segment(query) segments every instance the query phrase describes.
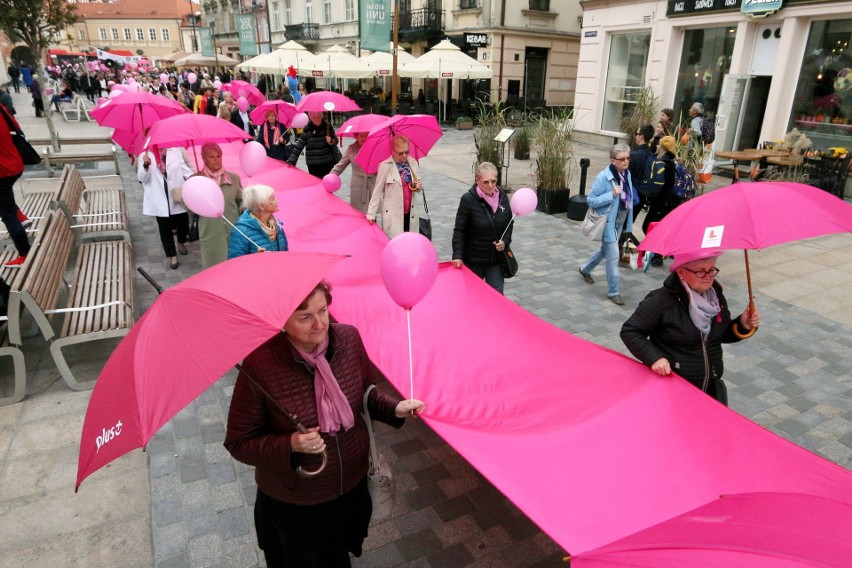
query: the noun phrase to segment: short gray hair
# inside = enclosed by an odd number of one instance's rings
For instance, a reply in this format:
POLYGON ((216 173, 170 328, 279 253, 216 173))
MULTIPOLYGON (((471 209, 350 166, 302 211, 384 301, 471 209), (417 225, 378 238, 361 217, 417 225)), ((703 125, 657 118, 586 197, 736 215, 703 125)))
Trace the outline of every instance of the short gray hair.
POLYGON ((704 114, 705 110, 704 106, 702 103, 698 102, 694 102, 692 106, 694 107, 698 115, 699 114, 704 114))
POLYGON ((618 154, 623 153, 630 153, 630 148, 627 144, 623 143, 619 143, 611 147, 609 154, 610 159, 615 159, 618 154))
POLYGON ((267 185, 258 184, 245 187, 242 193, 243 206, 250 212, 257 212, 262 204, 268 204, 275 196, 275 192, 273 188, 267 185))
POLYGON ((477 179, 481 177, 482 174, 486 172, 492 173, 496 176, 498 172, 497 167, 493 163, 485 161, 478 164, 475 169, 475 175, 477 179))

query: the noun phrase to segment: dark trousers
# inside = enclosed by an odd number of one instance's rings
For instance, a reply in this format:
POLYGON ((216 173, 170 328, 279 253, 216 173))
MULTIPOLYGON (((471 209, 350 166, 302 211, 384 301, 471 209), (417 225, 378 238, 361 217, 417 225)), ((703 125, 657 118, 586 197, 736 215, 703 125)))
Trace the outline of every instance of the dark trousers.
POLYGON ((471 271, 479 277, 485 280, 485 282, 502 295, 504 292, 504 281, 505 281, 501 265, 497 264, 489 266, 479 265, 468 265, 471 271))
POLYGON ((173 229, 177 231, 177 239, 179 243, 184 244, 187 242, 189 227, 189 218, 187 212, 170 215, 169 217, 156 217, 160 237, 166 257, 175 257, 177 254, 173 233, 173 229))
POLYGON ((324 163, 311 165, 307 166, 310 174, 321 179, 326 175, 331 172, 336 163, 333 162, 324 163))
POLYGON ((20 86, 21 82, 19 78, 12 78, 12 83, 15 93, 20 93, 20 86))
POLYGON ((0 218, 5 225, 14 244, 20 256, 27 256, 30 249, 30 244, 26 232, 17 215, 18 207, 16 203, 13 188, 15 181, 19 178, 21 174, 0 178, 0 218))
POLYGON ((35 116, 38 117, 42 117, 44 114, 43 100, 41 99, 34 99, 35 116))

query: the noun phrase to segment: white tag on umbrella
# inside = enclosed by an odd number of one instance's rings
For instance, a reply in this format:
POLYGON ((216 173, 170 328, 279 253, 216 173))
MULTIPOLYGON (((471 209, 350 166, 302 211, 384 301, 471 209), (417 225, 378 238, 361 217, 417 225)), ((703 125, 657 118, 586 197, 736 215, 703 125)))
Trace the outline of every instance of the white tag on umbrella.
POLYGON ((706 227, 701 246, 701 248, 716 248, 721 246, 722 238, 724 230, 724 225, 716 226, 706 227))

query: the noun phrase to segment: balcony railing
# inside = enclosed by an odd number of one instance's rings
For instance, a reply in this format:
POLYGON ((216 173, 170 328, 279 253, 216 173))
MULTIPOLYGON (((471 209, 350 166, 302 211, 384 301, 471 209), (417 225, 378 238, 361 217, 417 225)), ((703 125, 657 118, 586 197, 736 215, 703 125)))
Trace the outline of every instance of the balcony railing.
POLYGON ((316 41, 320 39, 319 28, 317 23, 303 23, 305 24, 289 25, 285 25, 285 35, 287 40, 306 41, 316 41))
POLYGON ((410 40, 415 39, 414 36, 418 38, 428 37, 443 33, 445 24, 444 11, 426 8, 400 12, 399 21, 399 31, 406 39, 410 40))

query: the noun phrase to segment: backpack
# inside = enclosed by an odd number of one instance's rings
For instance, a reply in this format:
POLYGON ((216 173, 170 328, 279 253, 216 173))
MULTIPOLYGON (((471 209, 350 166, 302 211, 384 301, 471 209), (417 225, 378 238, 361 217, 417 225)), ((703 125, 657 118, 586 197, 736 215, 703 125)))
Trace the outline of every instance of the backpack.
POLYGON ((645 197, 655 197, 660 194, 665 184, 665 162, 653 156, 649 156, 646 161, 641 180, 636 184, 636 188, 639 194, 645 197))
POLYGON ((695 183, 692 175, 690 174, 685 166, 679 162, 675 162, 675 169, 674 182, 671 190, 672 194, 677 197, 683 199, 690 199, 695 196, 695 183))
POLYGON ((705 116, 702 118, 701 133, 701 137, 704 144, 712 144, 715 140, 715 117, 705 116))

